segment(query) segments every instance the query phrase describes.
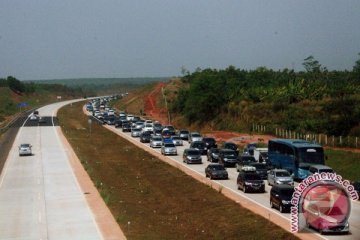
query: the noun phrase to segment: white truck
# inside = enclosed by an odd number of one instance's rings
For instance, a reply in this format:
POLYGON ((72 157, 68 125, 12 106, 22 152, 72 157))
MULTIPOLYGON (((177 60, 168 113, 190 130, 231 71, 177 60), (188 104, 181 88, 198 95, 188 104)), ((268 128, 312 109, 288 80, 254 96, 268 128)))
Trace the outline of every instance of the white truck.
POLYGON ((254 158, 257 159, 255 160, 259 162, 260 153, 267 152, 268 152, 268 148, 255 148, 254 151, 254 158))

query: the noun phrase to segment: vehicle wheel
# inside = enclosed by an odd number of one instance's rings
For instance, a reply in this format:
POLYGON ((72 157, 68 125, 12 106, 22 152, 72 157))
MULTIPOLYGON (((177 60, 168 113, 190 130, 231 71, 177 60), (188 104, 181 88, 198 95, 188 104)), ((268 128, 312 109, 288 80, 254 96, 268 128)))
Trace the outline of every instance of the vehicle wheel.
POLYGON ((273 208, 274 208, 274 205, 272 201, 270 199, 270 207, 273 208))
POLYGON ((269 181, 267 181, 268 186, 271 186, 269 181))
POLYGON ((282 204, 280 204, 279 207, 280 214, 281 213, 285 212, 284 211, 282 204))
POLYGON ((213 178, 212 175, 209 175, 210 180, 214 179, 213 178))
POLYGON ((236 164, 235 167, 236 167, 236 171, 239 172, 238 164, 236 164))
POLYGON ((246 185, 245 187, 244 185, 243 192, 246 193, 247 193, 246 185))
POLYGON ((240 187, 238 183, 237 185, 237 189, 240 190, 240 187))

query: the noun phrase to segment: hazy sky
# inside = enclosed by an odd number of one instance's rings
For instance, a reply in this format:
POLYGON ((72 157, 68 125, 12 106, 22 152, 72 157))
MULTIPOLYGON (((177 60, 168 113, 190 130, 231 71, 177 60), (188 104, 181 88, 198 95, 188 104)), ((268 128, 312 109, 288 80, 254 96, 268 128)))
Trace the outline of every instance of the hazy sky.
POLYGON ((52 0, 0 0, 0 77, 13 76, 21 80, 88 77, 149 77, 181 75, 181 66, 193 72, 196 68, 225 68, 230 65, 244 69, 254 69, 260 66, 276 69, 291 68, 302 70, 302 61, 311 54, 324 66, 331 70, 352 69, 360 51, 360 0, 354 0, 210 0, 52 0))

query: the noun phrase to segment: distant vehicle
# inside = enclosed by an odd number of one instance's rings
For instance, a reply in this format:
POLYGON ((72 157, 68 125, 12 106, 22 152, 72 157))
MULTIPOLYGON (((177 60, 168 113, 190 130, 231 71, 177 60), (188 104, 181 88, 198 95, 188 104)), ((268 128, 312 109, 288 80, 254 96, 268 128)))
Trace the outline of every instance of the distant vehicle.
POLYGON ((36 109, 33 113, 33 115, 39 115, 39 111, 37 110, 36 109))
POLYGON ((205 143, 205 150, 207 150, 213 148, 217 148, 217 144, 215 138, 209 137, 203 137, 202 141, 205 143))
POLYGON ((220 164, 216 163, 211 163, 213 164, 209 164, 205 169, 205 176, 210 178, 211 179, 228 179, 228 173, 224 166, 220 164))
POLYGON ((265 180, 265 178, 266 180, 268 175, 267 171, 268 171, 266 164, 264 163, 252 162, 254 163, 250 163, 249 166, 252 166, 256 168, 256 172, 260 175, 261 179, 265 180))
POLYGON ((150 132, 142 132, 140 135, 140 142, 145 143, 149 143, 150 141, 151 136, 150 132))
POLYGON ((122 126, 122 132, 131 132, 131 126, 130 122, 125 122, 127 123, 123 123, 122 126))
POLYGON ((115 125, 116 118, 113 116, 111 116, 107 118, 106 123, 109 125, 115 125))
POLYGON ((31 120, 29 121, 37 121, 38 120, 38 116, 33 114, 31 114, 29 119, 31 120))
POLYGON ((179 135, 182 140, 188 140, 189 135, 189 131, 184 129, 182 129, 179 131, 179 135))
POLYGON ((294 185, 294 183, 293 179, 288 171, 284 169, 273 169, 269 171, 267 181, 269 186, 270 185, 277 185, 281 184, 294 185))
POLYGON ((256 148, 254 149, 254 153, 253 155, 256 160, 257 161, 259 162, 263 162, 264 158, 262 161, 259 160, 261 160, 260 158, 262 153, 266 153, 268 152, 268 148, 256 148))
POLYGON ((135 123, 135 127, 141 129, 145 126, 145 123, 143 121, 139 121, 135 123))
POLYGON ((326 172, 334 173, 334 171, 331 167, 319 164, 317 164, 309 166, 309 175, 314 175, 312 174, 326 172))
POLYGON ((149 123, 145 123, 145 125, 142 129, 142 131, 153 131, 154 129, 153 130, 153 125, 149 123))
POLYGON ((171 135, 175 135, 176 132, 174 127, 171 125, 165 125, 164 124, 163 129, 167 129, 170 134, 171 135))
POLYGON ((235 150, 229 149, 220 149, 219 154, 219 163, 226 167, 234 167, 237 161, 237 152, 236 154, 235 150))
POLYGON ((288 212, 290 212, 292 195, 293 195, 294 191, 294 187, 293 186, 280 184, 281 185, 275 185, 271 188, 270 195, 270 204, 271 208, 278 208, 281 213, 288 212))
POLYGON ((150 142, 150 147, 155 148, 161 148, 163 141, 162 143, 162 139, 161 136, 159 136, 153 135, 152 137, 151 135, 150 142))
POLYGON ((214 162, 218 162, 219 160, 219 151, 221 151, 217 148, 212 148, 208 150, 207 153, 207 161, 214 162))
POLYGON ((244 193, 250 192, 259 192, 264 193, 265 191, 265 184, 258 173, 256 173, 256 169, 253 167, 243 167, 241 171, 239 173, 237 180, 237 185, 239 190, 242 189, 244 193))
POLYGON ((295 139, 273 139, 269 141, 268 148, 269 162, 273 168, 280 168, 288 170, 292 175, 293 173, 295 179, 304 179, 309 176, 309 166, 316 164, 320 164, 324 165, 324 151, 322 147, 318 144, 303 140, 295 139))
POLYGON ((40 117, 39 116, 38 121, 39 124, 46 123, 46 121, 45 117, 40 117))
POLYGON ((191 132, 188 136, 188 142, 190 143, 196 141, 202 141, 202 137, 200 133, 196 132, 191 132))
POLYGON ((136 128, 132 128, 131 131, 131 136, 134 137, 140 137, 141 131, 141 129, 136 128))
POLYGON ((239 155, 238 160, 236 164, 236 170, 239 172, 242 168, 243 167, 249 165, 251 163, 255 163, 256 161, 254 157, 250 155, 244 154, 240 156, 239 155))
POLYGON ((155 131, 159 131, 161 134, 162 128, 163 130, 163 126, 158 122, 157 122, 153 123, 153 125, 154 133, 155 131))
POLYGON ((183 155, 183 162, 186 162, 187 164, 194 163, 200 163, 201 165, 202 161, 201 154, 199 150, 198 149, 194 149, 188 148, 184 150, 183 155))
POLYGON ((177 155, 177 151, 176 146, 172 143, 163 143, 162 147, 161 148, 161 154, 166 155, 177 155))
POLYGON ((268 152, 260 152, 259 156, 259 160, 258 161, 262 163, 266 163, 269 167, 270 165, 269 166, 268 152))
POLYGON ((133 120, 134 116, 129 114, 127 116, 127 120, 129 121, 133 120))
POLYGON ((19 148, 18 146, 19 152, 19 156, 33 155, 32 154, 32 145, 30 144, 23 143, 25 144, 20 144, 19 148))
POLYGON ((173 142, 175 145, 176 146, 182 146, 183 144, 183 140, 178 136, 172 136, 171 138, 173 142))
POLYGON ((254 151, 257 147, 257 143, 253 143, 255 142, 251 143, 248 143, 244 149, 244 153, 247 154, 251 155, 252 156, 254 155, 254 151))
POLYGON ((204 155, 208 152, 207 151, 205 147, 205 143, 201 141, 192 141, 190 145, 190 148, 198 149, 201 153, 203 155, 204 155))
POLYGON ((161 133, 162 138, 164 139, 168 138, 171 138, 171 134, 169 130, 165 129, 163 129, 161 133))
POLYGON ((231 149, 235 151, 238 156, 239 153, 238 147, 235 143, 229 142, 224 142, 222 146, 223 149, 231 149))

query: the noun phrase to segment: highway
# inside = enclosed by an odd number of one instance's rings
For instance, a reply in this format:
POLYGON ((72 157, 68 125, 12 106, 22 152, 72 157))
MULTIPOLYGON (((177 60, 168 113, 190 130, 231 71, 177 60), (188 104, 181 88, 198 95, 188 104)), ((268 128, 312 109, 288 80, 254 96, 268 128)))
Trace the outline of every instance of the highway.
POLYGON ((19 130, 9 154, 0 178, 0 239, 104 239, 95 221, 94 216, 87 203, 70 165, 67 153, 59 137, 57 122, 54 117, 57 110, 71 101, 52 104, 38 109, 40 116, 45 117, 46 122, 40 124, 36 121, 27 120, 19 130), (31 143, 33 155, 19 157, 18 146, 22 143, 31 143))
MULTIPOLYGON (((183 150, 189 147, 188 141, 184 141, 184 146, 177 146, 178 156, 161 156, 160 148, 151 148, 148 143, 146 144, 140 143, 139 138, 135 138, 131 137, 130 133, 126 133, 122 132, 121 128, 116 128, 113 126, 105 125, 103 126, 133 143, 143 148, 147 151, 159 157, 172 165, 179 168, 184 171, 193 176, 198 180, 208 185, 212 186, 211 182, 215 183, 221 186, 222 189, 225 189, 236 197, 230 197, 240 203, 246 202, 245 205, 251 209, 257 211, 257 213, 267 218, 273 219, 274 222, 281 225, 280 222, 285 220, 286 224, 288 224, 288 231, 290 228, 290 213, 281 213, 276 209, 271 209, 269 202, 270 197, 269 195, 271 187, 266 184, 266 193, 244 193, 237 189, 236 178, 237 180, 238 173, 235 168, 227 168, 229 175, 229 180, 213 180, 205 179, 204 170, 209 163, 206 156, 202 156, 202 160, 203 164, 195 164, 189 165, 183 163, 182 156, 183 150), (252 207, 248 205, 254 205, 252 207)), ((321 235, 317 232, 311 229, 310 230, 306 229, 303 234, 298 237, 309 239, 360 239, 360 205, 359 201, 352 201, 352 211, 349 219, 350 227, 350 233, 346 235, 321 235)))

